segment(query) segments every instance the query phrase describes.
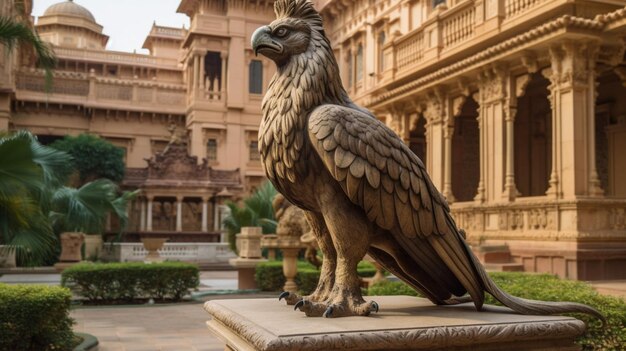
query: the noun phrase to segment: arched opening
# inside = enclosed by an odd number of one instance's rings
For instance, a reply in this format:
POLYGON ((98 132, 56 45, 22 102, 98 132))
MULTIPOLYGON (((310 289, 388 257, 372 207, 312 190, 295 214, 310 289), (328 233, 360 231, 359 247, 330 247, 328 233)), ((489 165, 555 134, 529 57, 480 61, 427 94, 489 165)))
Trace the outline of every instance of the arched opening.
POLYGON ((596 169, 601 186, 606 196, 626 198, 626 178, 622 175, 626 173, 626 158, 623 154, 626 147, 626 102, 623 98, 626 94, 626 90, 619 76, 612 71, 598 77, 598 95, 596 100, 595 119, 595 149, 596 169))
POLYGON ((516 186, 521 196, 540 196, 545 194, 548 189, 552 163, 552 113, 548 97, 550 93, 548 89, 549 81, 537 72, 531 76, 523 96, 517 100, 517 112, 514 125, 514 142, 515 156, 514 161, 516 186))
POLYGON ((452 137, 452 191, 456 201, 472 201, 476 194, 480 177, 479 127, 478 126, 478 104, 472 97, 468 97, 462 107, 460 115, 454 118, 454 131, 452 137))
POLYGON ((425 124, 426 126, 425 118, 421 115, 419 115, 416 122, 411 127, 409 137, 409 147, 422 161, 425 166, 426 164, 426 136, 425 138, 426 131, 425 124))

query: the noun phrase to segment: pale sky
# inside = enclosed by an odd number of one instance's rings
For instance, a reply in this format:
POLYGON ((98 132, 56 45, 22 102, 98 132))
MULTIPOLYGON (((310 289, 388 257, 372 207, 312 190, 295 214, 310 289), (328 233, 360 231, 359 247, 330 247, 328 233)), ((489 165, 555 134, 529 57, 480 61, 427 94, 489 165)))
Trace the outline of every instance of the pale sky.
MULTIPOLYGON (((98 24, 103 26, 103 32, 110 37, 106 48, 111 50, 131 52, 136 49, 138 53, 147 53, 146 49, 140 49, 154 21, 159 25, 181 28, 184 24, 186 28, 190 27, 187 15, 176 13, 176 10, 181 0, 75 0, 76 3, 88 9, 94 16, 98 24)), ((41 16, 49 6, 67 0, 33 0, 33 8, 32 15, 36 17, 41 16)))

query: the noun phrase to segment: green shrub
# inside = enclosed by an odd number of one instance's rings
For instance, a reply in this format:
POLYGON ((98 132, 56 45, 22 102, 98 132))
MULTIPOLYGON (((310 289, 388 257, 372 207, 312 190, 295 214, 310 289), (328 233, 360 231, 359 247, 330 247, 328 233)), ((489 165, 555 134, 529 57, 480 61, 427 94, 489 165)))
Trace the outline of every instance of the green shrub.
MULTIPOLYGON (((282 269, 282 261, 270 261, 257 265, 255 273, 255 279, 260 290, 265 291, 282 291, 285 281, 282 269)), ((297 261, 297 267, 298 273, 295 279, 297 286, 303 294, 309 294, 316 288, 319 278, 320 273, 314 266, 307 262, 301 261, 297 261)), ((357 268, 359 276, 364 277, 372 277, 376 271, 375 267, 370 262, 362 261, 357 268)))
POLYGON ((73 320, 69 316, 69 311, 71 299, 71 294, 66 288, 30 285, 12 285, 0 284, 0 350, 24 351, 59 350, 72 350, 74 336, 72 329, 73 320))
POLYGON ((394 295, 400 295, 419 296, 419 293, 409 286, 403 282, 397 281, 381 281, 368 288, 367 295, 373 296, 394 295))
MULTIPOLYGON (((599 294, 588 284, 580 281, 562 280, 552 275, 544 274, 534 274, 510 272, 494 272, 490 274, 494 281, 505 291, 515 296, 529 299, 549 301, 566 301, 577 302, 589 305, 599 310, 607 318, 608 324, 606 328, 602 328, 601 324, 594 317, 583 314, 571 314, 575 317, 585 322, 588 327, 587 333, 578 339, 578 343, 586 350, 623 350, 626 343, 626 302, 621 299, 599 294)), ((402 282, 381 282, 369 288, 368 295, 407 295, 420 296, 412 288, 402 282)), ((485 303, 502 305, 492 297, 487 294, 485 303)))
POLYGON ((73 292, 87 299, 92 302, 101 303, 130 302, 140 299, 171 300, 177 301, 199 285, 199 271, 196 265, 177 262, 149 263, 82 263, 71 267, 63 271, 61 284, 71 288, 73 292))

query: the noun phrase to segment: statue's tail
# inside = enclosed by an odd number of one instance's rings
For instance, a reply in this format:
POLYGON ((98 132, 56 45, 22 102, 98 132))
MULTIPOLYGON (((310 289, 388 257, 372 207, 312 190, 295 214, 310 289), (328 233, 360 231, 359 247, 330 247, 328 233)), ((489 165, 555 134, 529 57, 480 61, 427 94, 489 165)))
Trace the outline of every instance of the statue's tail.
POLYGON ((465 244, 466 249, 476 269, 477 274, 482 281, 485 290, 504 305, 521 314, 530 315, 547 315, 567 313, 582 313, 591 315, 602 321, 603 325, 606 325, 606 319, 599 311, 589 306, 583 304, 571 302, 552 302, 532 300, 516 297, 509 294, 500 289, 489 276, 483 266, 467 245, 465 244))

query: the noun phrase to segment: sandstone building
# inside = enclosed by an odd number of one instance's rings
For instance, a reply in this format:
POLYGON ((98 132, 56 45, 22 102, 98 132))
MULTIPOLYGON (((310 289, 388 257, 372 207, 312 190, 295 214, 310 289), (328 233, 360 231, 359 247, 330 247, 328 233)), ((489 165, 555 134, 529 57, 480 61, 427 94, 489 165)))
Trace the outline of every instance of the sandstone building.
MULTIPOLYGON (((576 279, 626 279, 626 177, 626 87, 625 40, 626 34, 626 0, 315 0, 338 58, 345 87, 357 102, 373 111, 404 139, 414 152, 423 159, 434 182, 451 203, 456 220, 487 261, 489 257, 501 268, 554 273, 576 279)), ((134 230, 204 232, 216 228, 220 196, 245 193, 263 179, 256 142, 262 96, 274 69, 273 63, 252 54, 249 39, 254 29, 273 20, 272 1, 181 0, 178 11, 191 17, 190 29, 152 26, 144 44, 150 55, 106 51, 107 33, 87 9, 70 0, 51 6, 34 24, 42 38, 52 43, 60 60, 51 93, 45 92, 42 72, 33 69, 32 57, 25 53, 0 57, 0 130, 27 128, 46 141, 68 134, 95 133, 126 149, 127 186, 144 188, 145 198, 134 205, 134 230), (176 144, 165 155, 155 156, 174 138, 188 138, 185 148, 176 144)), ((0 14, 16 12, 9 2, 2 2, 0 14)), ((31 0, 26 0, 25 16, 30 14, 31 0)))
POLYGON ((626 65, 624 58, 626 27, 626 1, 506 0, 394 0, 372 1, 318 0, 317 7, 323 14, 326 29, 343 72, 343 82, 355 100, 373 111, 406 141, 414 152, 423 159, 434 182, 450 202, 457 222, 467 233, 471 241, 500 264, 500 268, 555 273, 565 277, 583 279, 607 279, 626 278, 626 122, 626 65), (511 255, 511 262, 501 261, 511 255))

